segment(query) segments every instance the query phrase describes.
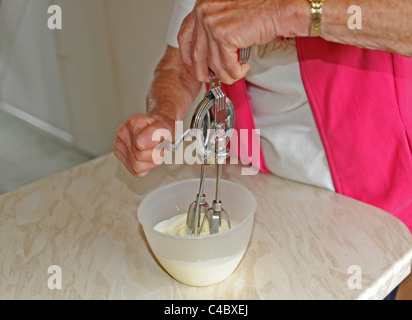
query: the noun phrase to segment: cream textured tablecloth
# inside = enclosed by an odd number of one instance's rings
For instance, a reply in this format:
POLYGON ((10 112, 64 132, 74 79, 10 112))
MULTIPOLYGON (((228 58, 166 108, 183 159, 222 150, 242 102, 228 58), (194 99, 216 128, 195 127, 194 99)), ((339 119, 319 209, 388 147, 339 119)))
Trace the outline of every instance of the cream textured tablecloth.
MULTIPOLYGON (((199 288, 183 285, 168 275, 154 259, 137 218, 137 209, 144 196, 159 186, 178 180, 199 177, 199 166, 170 165, 158 167, 142 179, 133 178, 113 155, 109 154, 74 168, 0 196, 0 299, 309 299, 382 299, 410 273, 412 258, 412 237, 408 229, 396 218, 380 210, 346 197, 317 188, 281 179, 271 175, 241 176, 239 166, 232 165, 224 167, 223 178, 243 184, 257 197, 257 209, 252 237, 247 251, 239 266, 229 278, 214 286, 199 288), (48 273, 48 267, 55 264, 61 268, 62 289, 50 289, 48 283, 54 273, 48 273)), ((214 177, 212 166, 207 176, 214 177)))

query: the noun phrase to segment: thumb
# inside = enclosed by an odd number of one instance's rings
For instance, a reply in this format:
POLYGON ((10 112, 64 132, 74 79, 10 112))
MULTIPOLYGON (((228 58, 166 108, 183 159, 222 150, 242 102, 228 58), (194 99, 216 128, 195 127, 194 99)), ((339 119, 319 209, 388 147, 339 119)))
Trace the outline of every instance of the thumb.
POLYGON ((138 135, 136 139, 136 148, 141 151, 148 150, 155 148, 160 142, 164 140, 168 141, 172 141, 172 134, 171 130, 161 123, 157 121, 153 122, 155 123, 150 124, 143 129, 138 135))

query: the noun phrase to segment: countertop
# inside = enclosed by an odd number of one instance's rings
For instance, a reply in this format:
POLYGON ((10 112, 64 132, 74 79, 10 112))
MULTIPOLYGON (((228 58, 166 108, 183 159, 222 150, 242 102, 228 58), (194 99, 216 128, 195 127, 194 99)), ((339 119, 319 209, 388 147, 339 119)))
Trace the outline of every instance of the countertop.
MULTIPOLYGON (((199 165, 162 165, 141 179, 133 178, 111 153, 68 170, 0 196, 0 299, 382 299, 410 273, 412 257, 412 235, 403 223, 384 211, 332 192, 265 174, 242 176, 239 165, 226 165, 223 171, 223 178, 245 185, 257 198, 257 208, 251 242, 238 268, 224 281, 210 287, 192 287, 181 284, 168 275, 153 257, 137 218, 137 209, 144 196, 158 187, 181 179, 198 178, 200 171, 199 165), (50 287, 50 280, 58 273, 48 271, 49 266, 58 266, 61 271, 61 289, 50 287)), ((213 171, 209 170, 208 177, 214 177, 213 171)))

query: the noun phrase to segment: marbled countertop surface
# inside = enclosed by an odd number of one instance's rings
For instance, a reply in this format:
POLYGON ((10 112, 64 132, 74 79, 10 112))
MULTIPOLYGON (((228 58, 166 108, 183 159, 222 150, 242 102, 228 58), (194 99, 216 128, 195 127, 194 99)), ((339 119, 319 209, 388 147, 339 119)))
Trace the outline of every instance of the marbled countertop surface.
POLYGON ((221 283, 207 287, 192 287, 181 284, 168 275, 154 259, 137 218, 137 209, 144 196, 159 186, 178 180, 199 177, 199 166, 170 165, 158 167, 142 179, 133 178, 116 158, 110 154, 0 196, 0 299, 382 299, 410 273, 412 258, 412 237, 408 229, 398 220, 389 214, 365 204, 325 190, 281 179, 271 175, 241 176, 239 166, 232 165, 224 167, 223 178, 241 183, 254 193, 257 199, 257 208, 251 241, 243 259, 233 274, 221 283), (50 265, 57 265, 61 268, 62 289, 49 289, 48 282, 56 273, 47 273, 50 265))

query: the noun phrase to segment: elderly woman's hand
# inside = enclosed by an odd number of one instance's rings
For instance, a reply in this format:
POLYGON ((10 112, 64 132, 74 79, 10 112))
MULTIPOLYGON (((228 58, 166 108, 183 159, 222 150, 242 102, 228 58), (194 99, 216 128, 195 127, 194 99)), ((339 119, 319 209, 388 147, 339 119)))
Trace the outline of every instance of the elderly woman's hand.
POLYGON ((160 142, 153 138, 153 135, 157 129, 166 130, 173 138, 175 129, 175 121, 183 118, 187 110, 193 102, 201 87, 201 83, 197 82, 188 72, 181 61, 178 49, 170 47, 168 47, 163 57, 157 66, 155 72, 155 76, 150 88, 147 98, 147 108, 148 114, 137 114, 130 117, 117 131, 117 137, 115 141, 114 153, 119 160, 121 160, 130 173, 137 177, 141 177, 145 175, 158 164, 160 159, 155 158, 163 155, 153 151, 160 142))
POLYGON ((131 116, 118 130, 115 142, 114 154, 124 165, 130 173, 137 177, 142 177, 155 167, 158 159, 154 159, 153 149, 159 144, 159 141, 153 141, 152 137, 154 132, 159 129, 165 129, 174 134, 174 120, 163 115, 155 114, 149 115, 139 114, 131 116))
MULTIPOLYGON (((208 81, 208 68, 212 69, 217 76, 224 82, 230 84, 245 76, 249 69, 249 65, 239 65, 237 51, 250 46, 264 44, 279 36, 285 37, 308 36, 312 20, 311 13, 311 6, 308 0, 198 0, 192 12, 187 16, 182 25, 178 37, 181 57, 183 61, 192 71, 194 77, 198 80, 204 82, 208 81)), ((323 4, 321 30, 320 36, 328 41, 357 46, 363 48, 388 51, 412 57, 412 0, 398 0, 389 6, 387 0, 358 0, 356 3, 362 14, 362 29, 353 29, 348 26, 352 14, 350 9, 351 3, 339 0, 325 0, 323 4)))
MULTIPOLYGON (((204 82, 208 81, 208 68, 212 69, 219 79, 226 83, 232 83, 244 77, 249 69, 249 65, 239 65, 237 53, 238 49, 266 43, 278 36, 287 36, 306 35, 311 20, 306 20, 302 23, 303 18, 299 17, 296 11, 292 13, 290 4, 297 1, 261 0, 241 0, 233 1, 211 0, 198 0, 193 11, 187 16, 182 25, 178 38, 181 56, 184 63, 191 69, 196 79, 204 82), (289 13, 295 16, 294 23, 287 22, 289 13), (304 24, 307 28, 299 28, 304 24)), ((308 4, 304 3, 307 9, 308 4)))

